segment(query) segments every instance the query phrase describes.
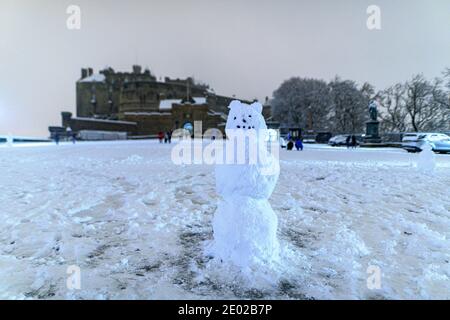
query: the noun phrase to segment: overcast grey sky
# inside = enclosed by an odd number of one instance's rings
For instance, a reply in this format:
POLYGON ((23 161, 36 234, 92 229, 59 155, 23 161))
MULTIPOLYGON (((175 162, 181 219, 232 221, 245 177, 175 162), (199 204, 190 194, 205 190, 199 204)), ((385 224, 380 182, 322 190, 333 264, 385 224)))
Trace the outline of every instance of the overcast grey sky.
POLYGON ((211 85, 217 93, 247 98, 270 96, 283 80, 293 76, 314 77, 329 80, 336 75, 362 83, 368 81, 380 89, 396 82, 408 80, 413 74, 422 72, 429 78, 439 76, 445 67, 450 67, 450 0, 314 0, 221 0, 126 0, 0 0, 0 135, 10 132, 14 134, 48 136, 47 125, 60 125, 60 110, 75 111, 75 81, 79 78, 81 67, 90 66, 97 71, 107 65, 117 70, 129 70, 134 63, 149 67, 156 76, 184 77, 192 76, 211 85), (71 3, 81 7, 81 30, 67 30, 67 8, 71 3), (381 8, 381 30, 367 30, 367 7, 373 3, 381 8))

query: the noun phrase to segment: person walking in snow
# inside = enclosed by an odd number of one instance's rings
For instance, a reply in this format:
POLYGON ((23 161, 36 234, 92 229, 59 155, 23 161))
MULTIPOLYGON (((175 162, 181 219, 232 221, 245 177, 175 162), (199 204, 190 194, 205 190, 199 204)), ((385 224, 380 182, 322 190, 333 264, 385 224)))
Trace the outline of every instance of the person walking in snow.
POLYGON ((164 133, 161 131, 159 131, 158 136, 159 142, 162 143, 164 138, 164 133))
POLYGON ((73 133, 72 129, 69 127, 68 126, 66 130, 67 138, 71 139, 72 143, 75 144, 75 133, 73 133))
POLYGON ((170 129, 167 133, 168 141, 169 145, 171 143, 172 133, 172 132, 170 129))
POLYGON ((351 140, 351 136, 349 134, 346 139, 346 146, 348 150, 350 147, 351 140))
POLYGON ((295 146, 298 152, 298 150, 304 151, 303 150, 303 144, 300 138, 297 138, 295 142, 295 146))
POLYGON ((349 134, 345 140, 345 145, 347 146, 347 150, 348 148, 349 150, 352 145, 352 136, 350 135, 349 134))
POLYGON ((164 134, 164 143, 167 143, 168 141, 168 134, 166 131, 164 134))
POLYGON ((356 137, 357 136, 353 135, 351 137, 351 144, 352 148, 356 148, 357 146, 357 142, 356 137))
POLYGON ((287 143, 287 150, 292 150, 294 146, 294 144, 292 140, 288 140, 290 141, 287 143))

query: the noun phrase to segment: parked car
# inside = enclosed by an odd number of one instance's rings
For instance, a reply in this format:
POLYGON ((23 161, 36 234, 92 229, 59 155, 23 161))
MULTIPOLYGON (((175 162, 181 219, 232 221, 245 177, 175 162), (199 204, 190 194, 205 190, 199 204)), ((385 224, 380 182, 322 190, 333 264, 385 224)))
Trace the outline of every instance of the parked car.
POLYGON ((350 135, 338 135, 329 139, 328 144, 332 146, 339 146, 346 145, 346 143, 347 137, 350 135))
MULTIPOLYGON (((331 146, 344 146, 346 145, 346 141, 348 136, 351 136, 351 134, 343 134, 341 135, 337 135, 329 139, 328 144, 331 146)), ((355 134, 358 146, 362 141, 363 139, 363 135, 361 134, 355 134)))
POLYGON ((332 137, 332 133, 330 132, 318 132, 315 138, 316 143, 327 144, 331 137, 332 137))
POLYGON ((450 136, 440 133, 408 133, 403 136, 402 143, 402 148, 409 152, 421 152, 423 148, 424 144, 428 143, 432 148, 433 151, 437 153, 450 153, 450 136))
POLYGON ((315 144, 316 142, 316 135, 314 134, 307 134, 302 137, 302 142, 306 144, 315 144))

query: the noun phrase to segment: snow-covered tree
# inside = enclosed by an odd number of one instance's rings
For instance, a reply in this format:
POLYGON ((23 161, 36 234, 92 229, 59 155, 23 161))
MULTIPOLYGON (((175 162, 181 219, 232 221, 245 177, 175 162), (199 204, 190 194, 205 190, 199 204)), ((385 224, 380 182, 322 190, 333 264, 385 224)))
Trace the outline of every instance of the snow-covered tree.
POLYGON ((371 97, 374 93, 373 87, 366 82, 361 89, 358 89, 357 85, 354 81, 348 80, 341 80, 338 76, 328 85, 330 86, 333 100, 331 120, 333 131, 337 133, 356 133, 363 132, 365 123, 368 117, 368 103, 371 97))
POLYGON ((274 117, 283 124, 288 126, 297 127, 309 130, 322 130, 327 128, 328 124, 328 119, 332 102, 330 88, 325 81, 321 80, 295 77, 283 82, 279 88, 274 93, 272 102, 274 117))

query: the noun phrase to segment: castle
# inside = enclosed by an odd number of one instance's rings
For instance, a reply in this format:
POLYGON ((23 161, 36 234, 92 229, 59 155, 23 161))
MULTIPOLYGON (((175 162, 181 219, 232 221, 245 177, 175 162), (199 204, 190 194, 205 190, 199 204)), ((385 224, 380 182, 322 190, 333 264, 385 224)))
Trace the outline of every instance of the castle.
MULTIPOLYGON (((202 128, 203 132, 210 128, 218 128, 223 134, 229 102, 237 98, 218 95, 207 85, 196 83, 192 78, 182 79, 173 79, 166 77, 163 81, 159 80, 147 69, 143 70, 140 66, 134 65, 131 72, 117 72, 109 67, 94 73, 92 68, 81 68, 81 77, 76 83, 76 118, 69 112, 62 112, 62 126, 58 127, 53 126, 49 128, 51 136, 64 135, 69 127, 72 133, 78 134, 83 131, 96 132, 115 132, 126 133, 127 138, 149 138, 154 137, 160 132, 182 128, 192 131, 194 121, 202 121, 202 128)), ((271 110, 267 97, 263 110, 263 114, 270 127, 277 127, 277 123, 271 120, 271 110)), ((239 99, 247 104, 252 102, 239 99)))

